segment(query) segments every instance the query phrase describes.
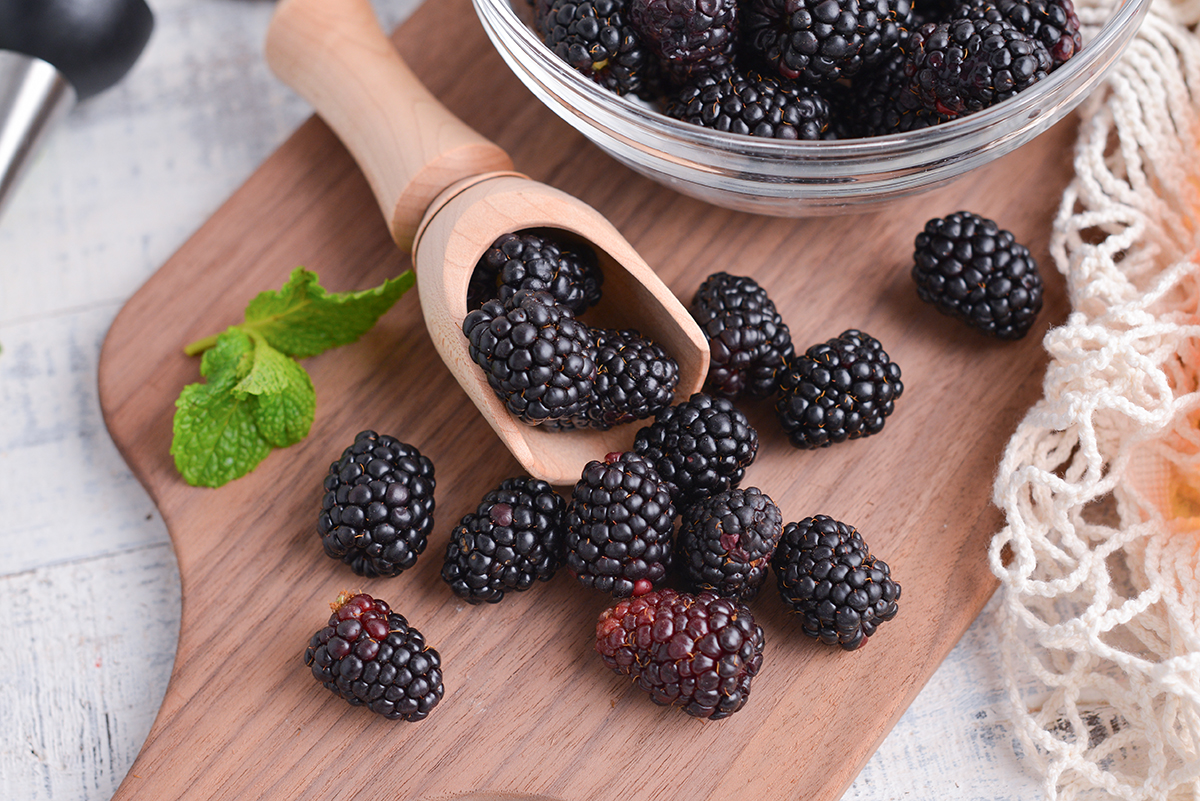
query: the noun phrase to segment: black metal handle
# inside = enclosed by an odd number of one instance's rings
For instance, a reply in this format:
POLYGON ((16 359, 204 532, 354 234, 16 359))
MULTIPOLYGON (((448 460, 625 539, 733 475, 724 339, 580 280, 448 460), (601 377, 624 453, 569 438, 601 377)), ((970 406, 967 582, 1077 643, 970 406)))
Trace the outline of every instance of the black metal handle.
POLYGON ((72 85, 80 101, 105 90, 124 77, 144 49, 153 28, 153 15, 145 0, 0 0, 0 50, 10 50, 46 61, 58 69, 72 85))

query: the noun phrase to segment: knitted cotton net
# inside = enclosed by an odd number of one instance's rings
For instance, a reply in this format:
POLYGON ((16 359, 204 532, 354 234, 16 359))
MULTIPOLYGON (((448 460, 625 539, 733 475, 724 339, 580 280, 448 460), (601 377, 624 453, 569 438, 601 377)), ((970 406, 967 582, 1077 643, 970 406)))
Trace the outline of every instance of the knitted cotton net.
MULTIPOLYGON (((1018 733, 1043 776, 1046 798, 1200 799, 1200 142, 1200 2, 1155 1, 1141 31, 1102 89, 1085 103, 1075 157, 1076 177, 1065 192, 1051 241, 1053 260, 1066 278, 1072 311, 1064 325, 1050 330, 1044 343, 1051 357, 1042 400, 1029 411, 1008 444, 994 487, 994 499, 1007 517, 990 550, 991 567, 1001 581, 1000 613, 1003 669, 1018 733)), ((1104 1, 1078 8, 1085 25, 1099 24, 1111 10, 1104 1)))

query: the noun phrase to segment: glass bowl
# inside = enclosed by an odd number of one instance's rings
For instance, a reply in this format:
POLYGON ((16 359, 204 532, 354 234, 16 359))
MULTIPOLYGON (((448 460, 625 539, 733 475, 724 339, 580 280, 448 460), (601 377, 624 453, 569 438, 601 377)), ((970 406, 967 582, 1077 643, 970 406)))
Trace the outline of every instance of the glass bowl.
POLYGON ((1137 32, 1151 0, 1078 0, 1076 7, 1083 24, 1084 48, 1048 77, 1001 104, 947 123, 907 133, 838 141, 801 142, 770 140, 715 131, 668 118, 638 101, 617 96, 572 69, 545 47, 528 23, 528 0, 472 0, 485 31, 509 67, 540 101, 615 159, 638 172, 681 193, 721 206, 752 213, 797 217, 865 210, 903 197, 938 187, 1027 143, 1073 110, 1101 81, 1137 32))

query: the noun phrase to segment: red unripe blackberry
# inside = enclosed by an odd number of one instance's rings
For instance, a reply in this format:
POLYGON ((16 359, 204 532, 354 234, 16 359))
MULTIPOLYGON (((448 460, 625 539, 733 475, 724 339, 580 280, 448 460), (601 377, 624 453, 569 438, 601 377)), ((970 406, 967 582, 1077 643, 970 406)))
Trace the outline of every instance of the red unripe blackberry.
POLYGON ((954 317, 987 334, 1003 340, 1019 340, 1029 331, 1043 305, 1044 285, 1037 265, 1028 248, 1016 241, 1013 233, 1000 229, 996 222, 970 212, 960 211, 943 218, 930 219, 914 241, 914 264, 911 272, 919 297, 945 314, 954 317))
POLYGON ((758 434, 744 414, 727 399, 696 392, 687 400, 658 412, 653 423, 640 429, 635 436, 634 451, 649 459, 670 489, 674 501, 681 509, 701 496, 720 492, 737 486, 756 457, 758 446, 758 434))
POLYGON ((606 665, 619 674, 630 675, 657 705, 676 705, 692 716, 713 719, 725 718, 743 708, 748 699, 752 681, 761 669, 765 639, 762 628, 756 624, 750 609, 740 602, 705 591, 695 595, 664 589, 618 603, 601 613, 597 622, 595 648, 606 665))
POLYGON ((474 512, 466 514, 451 534, 446 549, 441 576, 457 596, 473 604, 500 602, 507 591, 525 591, 537 581, 549 581, 561 564, 565 521, 565 502, 547 482, 526 477, 504 479, 498 487, 485 495, 474 512))
POLYGON ((733 489, 699 500, 684 510, 675 546, 676 561, 686 581, 696 590, 709 590, 744 601, 755 598, 769 571, 769 564, 782 532, 782 514, 772 500, 758 488, 733 489))
POLYGON ((780 374, 780 392, 776 404, 776 415, 791 444, 798 448, 813 449, 878 433, 894 410, 894 403, 903 393, 900 368, 883 349, 879 341, 860 331, 851 329, 828 341, 811 347, 803 354, 792 359, 780 374))
POLYGON ((565 561, 568 571, 582 584, 621 598, 646 590, 664 580, 672 558, 672 537, 676 512, 668 488, 649 461, 634 453, 611 453, 602 461, 592 461, 587 464, 574 488, 567 514, 565 561))
POLYGON ((413 566, 425 548, 433 526, 435 477, 433 463, 416 448, 393 437, 368 430, 359 433, 337 462, 331 464, 323 485, 325 491, 316 527, 326 554, 349 565, 357 574, 368 577, 392 577, 413 566))
POLYGON ((895 617, 901 592, 901 586, 891 579, 889 565, 871 555, 860 533, 853 527, 824 515, 819 515, 786 525, 772 562, 782 600, 801 615, 804 633, 829 645, 838 645, 846 650, 855 650, 874 634, 880 624, 895 617))
POLYGON ((713 394, 733 399, 744 395, 751 398, 764 398, 774 393, 777 387, 776 373, 794 353, 790 331, 764 288, 751 278, 719 272, 708 277, 697 290, 689 310, 708 340, 710 349, 710 366, 705 388, 713 394))
POLYGON ((530 230, 501 235, 478 261, 468 285, 468 308, 473 309, 492 299, 504 302, 519 290, 545 291, 577 316, 600 300, 603 277, 594 250, 585 244, 568 243, 530 230))
POLYGON ((644 337, 637 330, 594 330, 597 370, 592 399, 586 410, 587 421, 591 427, 603 429, 638 420, 649 418, 672 403, 679 378, 679 365, 660 345, 644 337))
POLYGON ((331 606, 334 610, 326 626, 312 635, 303 660, 316 679, 353 706, 364 706, 387 719, 423 720, 444 695, 440 654, 426 643, 424 636, 401 615, 391 611, 387 603, 362 593, 342 592, 331 606))
POLYGON ((556 302, 548 292, 520 290, 503 302, 494 300, 467 314, 462 325, 471 359, 483 369, 489 385, 513 415, 524 422, 534 425, 581 416, 592 397, 596 369, 594 340, 590 329, 575 319, 568 308, 556 302))

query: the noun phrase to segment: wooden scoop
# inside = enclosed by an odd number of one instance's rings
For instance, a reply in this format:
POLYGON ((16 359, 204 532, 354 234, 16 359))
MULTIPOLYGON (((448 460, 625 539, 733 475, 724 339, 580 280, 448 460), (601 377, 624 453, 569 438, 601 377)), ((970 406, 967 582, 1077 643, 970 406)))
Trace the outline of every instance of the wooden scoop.
POLYGON ((702 332, 678 300, 607 219, 578 199, 512 171, 509 155, 453 116, 415 77, 378 24, 369 0, 282 0, 267 32, 266 56, 269 67, 312 105, 350 151, 365 175, 397 245, 411 249, 419 296, 428 331, 445 364, 511 452, 530 474, 559 485, 575 483, 586 462, 630 447, 636 424, 608 430, 555 431, 519 422, 490 388, 480 368, 471 361, 461 325, 466 313, 467 283, 481 255, 502 234, 536 228, 555 228, 567 239, 584 240, 596 250, 604 276, 604 301, 588 315, 610 328, 635 328, 664 347, 678 362, 681 376, 675 395, 684 399, 701 388, 708 368, 709 350, 702 332))

